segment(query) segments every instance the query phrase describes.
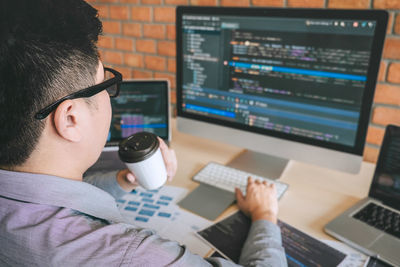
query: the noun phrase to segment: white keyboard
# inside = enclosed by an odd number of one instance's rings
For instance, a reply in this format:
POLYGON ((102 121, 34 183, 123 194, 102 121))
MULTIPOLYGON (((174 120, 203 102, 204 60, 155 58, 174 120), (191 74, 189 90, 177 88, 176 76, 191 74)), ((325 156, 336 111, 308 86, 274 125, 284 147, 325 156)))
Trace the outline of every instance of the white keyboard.
POLYGON ((240 188, 244 195, 246 193, 247 179, 250 175, 254 180, 266 181, 269 183, 274 183, 276 187, 278 200, 288 188, 287 184, 256 175, 233 168, 227 166, 212 162, 210 162, 193 177, 193 180, 202 183, 210 185, 227 191, 234 192, 235 188, 236 187, 240 188))

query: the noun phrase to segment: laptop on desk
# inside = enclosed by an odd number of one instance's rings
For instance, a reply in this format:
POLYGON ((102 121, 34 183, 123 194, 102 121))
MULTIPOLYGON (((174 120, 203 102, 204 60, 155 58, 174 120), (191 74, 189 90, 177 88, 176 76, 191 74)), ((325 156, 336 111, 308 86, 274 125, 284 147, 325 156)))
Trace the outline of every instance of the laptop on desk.
POLYGON ((100 157, 96 163, 85 173, 85 176, 98 172, 105 172, 113 170, 118 170, 126 168, 123 162, 119 159, 118 152, 118 146, 120 141, 137 132, 145 131, 154 133, 160 137, 168 144, 171 138, 169 94, 169 85, 168 80, 125 80, 120 85, 120 93, 118 97, 111 99, 112 111, 112 116, 110 128, 106 144, 100 157))
POLYGON ((329 223, 325 227, 325 231, 329 234, 359 249, 368 255, 376 257, 386 262, 395 266, 400 266, 400 127, 388 125, 385 134, 368 197, 362 200, 329 223))

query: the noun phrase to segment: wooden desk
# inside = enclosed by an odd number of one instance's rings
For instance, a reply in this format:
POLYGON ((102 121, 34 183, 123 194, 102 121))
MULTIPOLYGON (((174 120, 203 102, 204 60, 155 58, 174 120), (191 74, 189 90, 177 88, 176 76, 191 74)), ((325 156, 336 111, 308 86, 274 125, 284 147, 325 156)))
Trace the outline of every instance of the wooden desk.
MULTIPOLYGON (((328 222, 367 195, 375 166, 374 164, 363 162, 360 173, 356 175, 348 174, 298 162, 290 161, 280 180, 290 185, 279 203, 279 219, 284 221, 316 238, 325 239, 333 239, 323 232, 323 228, 328 222)), ((192 190, 197 187, 198 183, 192 181, 191 177, 210 161, 226 164, 242 152, 242 148, 188 135, 177 131, 175 125, 176 121, 172 120, 173 127, 171 147, 176 151, 178 162, 178 169, 176 177, 169 185, 180 186, 192 190)), ((231 207, 224 214, 231 212, 237 207, 231 207)))

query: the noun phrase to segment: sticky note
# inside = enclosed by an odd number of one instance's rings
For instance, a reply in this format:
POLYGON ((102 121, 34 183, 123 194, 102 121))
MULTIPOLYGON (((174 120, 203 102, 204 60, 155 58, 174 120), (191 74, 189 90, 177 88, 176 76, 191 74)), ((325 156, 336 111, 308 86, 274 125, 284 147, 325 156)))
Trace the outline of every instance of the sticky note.
POLYGON ((166 217, 167 218, 171 217, 171 214, 169 213, 164 212, 160 212, 159 211, 158 216, 162 217, 166 217))
POLYGON ((125 210, 133 211, 137 211, 137 208, 135 207, 128 206, 124 208, 126 209, 125 210))
POLYGON ((155 209, 159 209, 160 207, 161 206, 153 205, 145 203, 143 206, 143 207, 148 208, 155 209))
POLYGON ((155 212, 156 211, 143 209, 139 211, 139 213, 140 215, 153 216, 155 212))

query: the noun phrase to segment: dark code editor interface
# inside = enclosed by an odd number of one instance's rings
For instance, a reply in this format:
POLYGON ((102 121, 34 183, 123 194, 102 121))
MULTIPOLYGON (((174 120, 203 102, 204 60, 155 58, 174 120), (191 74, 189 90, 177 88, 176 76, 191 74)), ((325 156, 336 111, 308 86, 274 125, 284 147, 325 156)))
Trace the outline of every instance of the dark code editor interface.
POLYGON ((350 146, 354 146, 363 96, 367 78, 367 73, 376 21, 357 21, 326 19, 317 19, 244 17, 197 15, 184 15, 182 20, 183 74, 182 82, 183 92, 182 109, 187 112, 225 120, 254 127, 350 146))

